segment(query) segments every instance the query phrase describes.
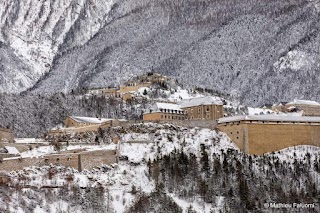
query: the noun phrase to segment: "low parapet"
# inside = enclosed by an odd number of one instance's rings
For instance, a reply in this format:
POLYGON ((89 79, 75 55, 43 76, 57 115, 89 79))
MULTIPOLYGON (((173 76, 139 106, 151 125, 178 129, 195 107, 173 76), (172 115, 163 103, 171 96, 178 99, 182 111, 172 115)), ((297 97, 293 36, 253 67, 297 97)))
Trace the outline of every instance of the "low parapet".
POLYGON ((255 121, 268 122, 272 122, 301 123, 319 123, 320 125, 320 117, 302 116, 279 115, 278 115, 243 115, 239 116, 227 117, 218 119, 218 124, 222 124, 227 123, 242 121, 255 121))

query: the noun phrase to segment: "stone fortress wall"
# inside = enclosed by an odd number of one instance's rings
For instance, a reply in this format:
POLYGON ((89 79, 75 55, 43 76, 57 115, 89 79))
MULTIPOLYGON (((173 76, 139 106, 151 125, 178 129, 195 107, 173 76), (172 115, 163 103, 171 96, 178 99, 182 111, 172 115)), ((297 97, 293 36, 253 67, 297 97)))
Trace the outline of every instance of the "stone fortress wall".
POLYGON ((117 150, 98 150, 96 151, 88 151, 77 153, 71 153, 55 154, 47 155, 36 158, 21 158, 21 157, 2 159, 0 162, 0 171, 8 172, 18 170, 22 170, 26 167, 37 166, 41 166, 53 164, 54 165, 60 165, 73 168, 79 171, 90 170, 96 167, 100 166, 104 164, 111 165, 109 164, 117 163, 117 150))

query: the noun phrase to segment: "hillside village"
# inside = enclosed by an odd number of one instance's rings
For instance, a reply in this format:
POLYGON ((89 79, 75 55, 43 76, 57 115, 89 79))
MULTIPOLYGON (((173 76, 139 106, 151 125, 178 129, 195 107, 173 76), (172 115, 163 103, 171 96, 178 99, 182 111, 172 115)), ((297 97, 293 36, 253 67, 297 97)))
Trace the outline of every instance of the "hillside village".
MULTIPOLYGON (((83 172, 100 169, 105 165, 123 167, 123 162, 128 162, 133 166, 141 166, 150 161, 161 163, 162 156, 168 155, 178 148, 183 150, 189 147, 187 152, 192 153, 203 161, 206 148, 210 149, 211 155, 224 155, 235 150, 250 158, 258 159, 270 154, 302 147, 315 152, 314 163, 320 158, 320 125, 320 104, 314 101, 304 100, 296 100, 265 105, 258 108, 247 106, 242 106, 230 96, 202 88, 192 89, 184 89, 182 84, 171 78, 152 72, 135 77, 117 86, 111 86, 107 88, 84 89, 71 92, 78 95, 85 101, 89 101, 93 97, 130 106, 130 111, 135 113, 135 118, 117 116, 112 112, 98 105, 95 118, 80 114, 68 115, 56 125, 47 130, 41 138, 16 138, 14 131, 9 128, 0 128, 0 183, 9 185, 15 182, 15 175, 10 176, 6 173, 27 169, 31 167, 56 168, 54 166, 61 166, 83 172), (199 137, 196 145, 192 143, 195 134, 199 137)), ((318 164, 315 163, 312 168, 318 172, 312 181, 316 183, 320 179, 318 164)), ((227 205, 221 200, 216 210, 221 212, 223 208, 234 208, 227 205)), ((121 208, 129 208, 129 203, 135 203, 132 196, 130 202, 123 204, 121 208)), ((149 173, 153 175, 157 172, 154 167, 149 167, 149 173)), ((212 207, 199 208, 208 213, 212 207)), ((150 188, 159 187, 150 182, 150 188)), ((319 187, 315 187, 315 193, 320 191, 319 187)), ((189 205, 183 207, 185 213, 189 205)), ((112 209, 117 212, 124 212, 124 209, 118 211, 112 209)), ((143 166, 145 174, 147 169, 143 166)))

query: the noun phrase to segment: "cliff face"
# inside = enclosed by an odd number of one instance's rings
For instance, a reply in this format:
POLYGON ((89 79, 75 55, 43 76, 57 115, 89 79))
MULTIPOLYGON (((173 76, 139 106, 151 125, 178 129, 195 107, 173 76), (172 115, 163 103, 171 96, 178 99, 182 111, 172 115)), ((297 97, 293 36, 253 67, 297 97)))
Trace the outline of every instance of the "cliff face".
POLYGON ((319 1, 293 0, 278 1, 274 0, 238 0, 233 2, 222 0, 185 1, 151 0, 103 1, 102 0, 80 1, 28 1, 6 0, 0 4, 1 52, 11 58, 6 60, 1 57, 0 91, 20 91, 30 88, 33 93, 43 92, 52 93, 58 91, 66 92, 79 87, 105 86, 120 81, 130 75, 152 70, 175 77, 188 85, 206 87, 238 94, 242 102, 257 105, 267 102, 296 98, 320 99, 319 85, 320 81, 319 72, 319 48, 320 42, 319 1))

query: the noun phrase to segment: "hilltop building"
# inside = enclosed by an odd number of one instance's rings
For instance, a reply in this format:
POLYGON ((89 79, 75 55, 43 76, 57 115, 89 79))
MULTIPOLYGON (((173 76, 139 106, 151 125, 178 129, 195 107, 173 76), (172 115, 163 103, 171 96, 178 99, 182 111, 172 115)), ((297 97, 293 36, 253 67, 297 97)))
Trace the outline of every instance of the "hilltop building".
POLYGON ((180 103, 180 107, 186 112, 188 121, 189 120, 215 120, 223 117, 223 105, 222 101, 216 98, 210 96, 204 97, 195 98, 184 100, 180 103))
POLYGON ((4 128, 1 128, 0 126, 0 143, 13 143, 14 141, 14 136, 12 130, 4 128))
POLYGON ((179 104, 165 103, 157 103, 152 106, 149 111, 144 114, 143 120, 215 120, 219 118, 223 117, 223 103, 219 100, 213 97, 202 97, 189 99, 183 101, 179 104))
POLYGON ((222 118, 218 120, 218 129, 221 131, 226 133, 235 144, 243 151, 247 153, 260 155, 266 153, 276 151, 293 146, 302 145, 307 145, 320 146, 320 117, 297 116, 273 115, 259 115, 255 116, 239 116, 222 118))
POLYGON ((185 120, 187 116, 183 110, 181 109, 179 105, 170 103, 155 103, 149 110, 148 112, 143 115, 143 120, 150 120, 148 121, 155 120, 185 120))

